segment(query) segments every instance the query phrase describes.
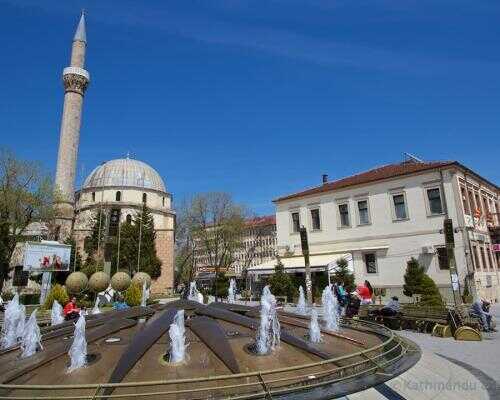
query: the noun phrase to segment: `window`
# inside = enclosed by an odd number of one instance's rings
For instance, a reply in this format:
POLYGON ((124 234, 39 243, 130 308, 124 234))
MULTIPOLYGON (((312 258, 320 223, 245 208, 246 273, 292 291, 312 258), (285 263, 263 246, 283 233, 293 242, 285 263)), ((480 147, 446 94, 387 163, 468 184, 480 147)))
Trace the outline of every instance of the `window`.
POLYGON ((489 206, 488 201, 483 195, 482 197, 482 204, 484 213, 487 214, 489 213, 489 206))
POLYGON ((145 193, 143 193, 142 197, 142 201, 145 205, 147 201, 147 194, 145 193))
POLYGON ((126 221, 129 225, 132 221, 132 218, 130 214, 127 214, 126 219, 126 221))
POLYGON ((117 191, 115 196, 115 200, 117 201, 121 201, 121 191, 117 191))
POLYGON ((478 194, 479 193, 475 193, 475 206, 476 204, 475 213, 482 215, 481 206, 480 198, 478 194))
POLYGON ((95 202, 95 192, 92 192, 92 202, 95 202))
POLYGON ((300 219, 299 212, 293 212, 291 213, 292 223, 292 232, 294 233, 298 233, 300 230, 300 219))
POLYGON ((374 253, 368 253, 364 254, 364 259, 366 267, 366 272, 369 273, 377 273, 376 260, 376 254, 374 253))
POLYGON ((470 211, 468 201, 466 192, 465 188, 461 187, 461 191, 462 201, 464 212, 466 215, 470 215, 470 211))
POLYGON ((370 223, 369 217, 368 202, 367 200, 362 200, 357 202, 358 207, 359 223, 361 225, 365 225, 370 223))
POLYGON ((392 196, 394 205, 395 220, 402 220, 407 219, 407 213, 404 194, 396 194, 392 196))
POLYGON ((487 250, 488 255, 488 259, 489 263, 491 269, 493 270, 495 269, 495 265, 493 261, 491 250, 487 250))
POLYGON ((487 275, 486 278, 486 287, 492 287, 492 277, 491 275, 487 275))
POLYGON ((430 188, 432 189, 427 189, 427 194, 429 205, 429 210, 431 215, 440 214, 444 213, 443 212, 443 208, 441 200, 440 189, 438 188, 430 188))
POLYGON ((162 197, 162 206, 165 206, 165 197, 162 197))
POLYGON ((349 207, 347 203, 345 204, 339 204, 338 208, 339 210, 340 222, 340 226, 343 227, 349 227, 350 225, 349 211, 349 207))
POLYGON ((472 251, 474 260, 475 267, 476 269, 480 269, 481 268, 479 263, 479 259, 478 255, 477 248, 474 244, 472 247, 472 251))
POLYGON ((474 199, 474 197, 472 191, 468 190, 468 196, 470 204, 471 210, 471 212, 473 212, 475 208, 474 199))
POLYGON ((485 251, 484 247, 480 247, 481 258, 483 269, 489 269, 486 259, 485 251))
POLYGON ((317 207, 316 209, 312 209, 310 210, 311 216, 311 220, 312 230, 319 230, 321 229, 320 212, 320 211, 317 207))
POLYGON ((448 270, 449 268, 448 255, 447 249, 444 247, 440 247, 435 250, 437 250, 437 254, 439 267, 440 270, 448 270))

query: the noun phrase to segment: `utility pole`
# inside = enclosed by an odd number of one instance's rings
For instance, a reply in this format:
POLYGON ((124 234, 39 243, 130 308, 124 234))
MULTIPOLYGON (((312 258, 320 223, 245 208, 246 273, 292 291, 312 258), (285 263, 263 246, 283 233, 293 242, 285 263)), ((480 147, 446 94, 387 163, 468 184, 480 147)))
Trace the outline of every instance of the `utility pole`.
POLYGON ((452 219, 448 218, 444 220, 443 227, 443 232, 445 236, 445 242, 447 254, 447 258, 450 275, 451 285, 453 293, 455 306, 456 307, 461 304, 461 300, 459 282, 454 251, 455 244, 454 237, 454 232, 453 223, 452 219))
POLYGON ((312 284, 310 266, 308 241, 307 232, 306 228, 302 226, 300 229, 300 233, 302 253, 304 257, 305 261, 305 281, 307 301, 309 305, 313 305, 312 290, 312 284))

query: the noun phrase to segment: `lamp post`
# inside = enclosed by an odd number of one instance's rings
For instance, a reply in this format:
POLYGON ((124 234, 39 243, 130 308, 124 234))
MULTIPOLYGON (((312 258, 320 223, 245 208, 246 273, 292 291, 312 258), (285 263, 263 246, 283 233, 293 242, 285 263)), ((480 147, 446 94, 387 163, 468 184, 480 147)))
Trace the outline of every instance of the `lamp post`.
POLYGON ((309 305, 313 305, 312 290, 312 284, 310 266, 308 241, 307 232, 306 228, 303 225, 300 229, 300 233, 302 253, 304 257, 305 263, 305 278, 306 294, 309 305))
POLYGON ((455 243, 454 238, 454 231, 452 219, 448 218, 444 220, 443 228, 443 232, 445 236, 445 241, 447 254, 447 258, 450 275, 451 285, 452 290, 454 298, 455 307, 461 304, 459 281, 457 270, 456 262, 454 252, 455 243))

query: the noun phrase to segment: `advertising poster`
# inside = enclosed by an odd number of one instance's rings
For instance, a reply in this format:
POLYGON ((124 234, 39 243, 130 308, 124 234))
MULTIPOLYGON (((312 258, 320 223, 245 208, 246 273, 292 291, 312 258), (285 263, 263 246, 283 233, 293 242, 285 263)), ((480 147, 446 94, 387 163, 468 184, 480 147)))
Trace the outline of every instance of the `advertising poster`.
POLYGON ((68 271, 70 264, 71 246, 62 244, 55 242, 27 242, 25 244, 23 264, 23 271, 36 272, 63 271, 68 271))

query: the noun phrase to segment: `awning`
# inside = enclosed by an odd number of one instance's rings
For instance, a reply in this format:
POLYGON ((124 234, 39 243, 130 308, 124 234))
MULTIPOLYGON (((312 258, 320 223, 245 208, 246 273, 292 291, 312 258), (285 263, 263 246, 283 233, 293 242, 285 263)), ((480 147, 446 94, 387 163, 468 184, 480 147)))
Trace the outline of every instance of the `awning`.
MULTIPOLYGON (((348 263, 348 267, 351 272, 353 272, 353 260, 352 253, 326 253, 322 254, 310 255, 310 267, 313 272, 326 271, 327 266, 330 272, 335 270, 337 260, 344 257, 348 263)), ((284 257, 280 259, 284 266, 286 272, 291 273, 298 273, 305 272, 305 262, 304 258, 301 254, 300 256, 284 257)), ((251 275, 259 275, 263 274, 265 275, 274 273, 275 267, 277 263, 277 259, 273 259, 262 264, 250 267, 247 271, 251 275)))

